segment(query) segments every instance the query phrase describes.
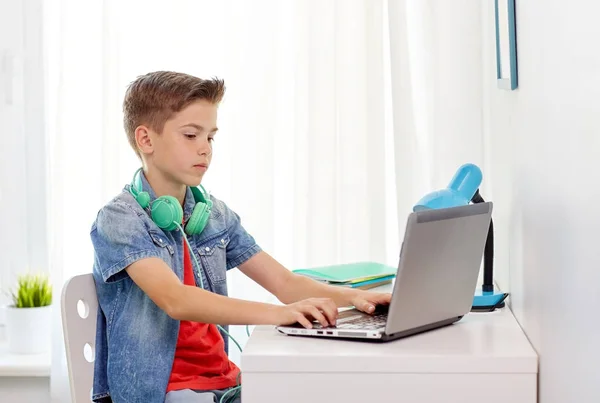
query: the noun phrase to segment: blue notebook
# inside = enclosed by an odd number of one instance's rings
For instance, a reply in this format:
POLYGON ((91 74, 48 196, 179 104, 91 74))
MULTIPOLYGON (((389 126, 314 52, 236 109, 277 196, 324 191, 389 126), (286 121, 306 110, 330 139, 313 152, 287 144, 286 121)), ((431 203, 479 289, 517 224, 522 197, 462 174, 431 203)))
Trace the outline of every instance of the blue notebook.
POLYGON ((373 287, 375 287, 386 284, 391 282, 391 281, 395 276, 391 274, 390 276, 380 277, 368 280, 356 282, 340 283, 330 283, 328 284, 352 288, 360 288, 367 289, 373 287))
POLYGON ((312 278, 316 280, 331 283, 343 283, 348 284, 381 279, 387 277, 391 279, 396 276, 397 268, 383 264, 374 262, 358 262, 350 263, 292 270, 292 272, 312 278))

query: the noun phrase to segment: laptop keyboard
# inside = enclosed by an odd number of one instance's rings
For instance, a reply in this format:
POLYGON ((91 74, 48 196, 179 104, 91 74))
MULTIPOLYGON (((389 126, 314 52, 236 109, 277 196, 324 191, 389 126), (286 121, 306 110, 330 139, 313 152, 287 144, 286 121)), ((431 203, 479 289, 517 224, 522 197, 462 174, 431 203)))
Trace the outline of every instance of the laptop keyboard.
MULTIPOLYGON (((338 317, 336 325, 331 328, 344 329, 363 329, 367 330, 378 329, 385 327, 388 315, 388 305, 378 305, 374 314, 369 314, 371 315, 351 310, 342 312, 338 317)), ((313 329, 322 329, 323 327, 319 322, 313 321, 313 329)), ((297 323, 297 327, 303 327, 301 324, 297 323)))
POLYGON ((357 315, 342 319, 336 324, 336 328, 341 329, 377 329, 383 327, 385 327, 387 319, 387 312, 371 315, 357 315))

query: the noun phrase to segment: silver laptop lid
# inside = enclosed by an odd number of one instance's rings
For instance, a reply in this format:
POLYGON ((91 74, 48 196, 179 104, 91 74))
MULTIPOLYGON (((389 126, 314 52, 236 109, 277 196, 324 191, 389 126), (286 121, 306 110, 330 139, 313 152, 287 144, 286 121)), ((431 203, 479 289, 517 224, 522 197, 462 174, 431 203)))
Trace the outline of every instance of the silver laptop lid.
POLYGON ((400 254, 399 268, 396 278, 385 331, 388 335, 464 315, 470 311, 476 287, 493 206, 490 202, 451 208, 411 212, 407 221, 405 235, 400 254))

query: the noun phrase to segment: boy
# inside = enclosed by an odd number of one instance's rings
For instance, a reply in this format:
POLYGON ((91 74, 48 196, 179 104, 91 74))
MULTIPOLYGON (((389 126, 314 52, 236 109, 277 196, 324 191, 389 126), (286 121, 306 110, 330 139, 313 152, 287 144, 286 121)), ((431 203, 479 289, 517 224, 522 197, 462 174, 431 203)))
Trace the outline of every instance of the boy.
POLYGON ((263 251, 241 225, 239 217, 220 200, 202 193, 198 188, 212 160, 212 143, 217 131, 217 109, 225 90, 223 80, 205 80, 176 72, 154 72, 140 77, 131 84, 126 93, 123 106, 125 128, 130 144, 142 162, 143 170, 137 172, 131 184, 100 210, 91 230, 95 259, 93 271, 99 303, 93 397, 94 402, 139 403, 239 401, 239 393, 231 393, 238 383, 239 368, 228 359, 227 325, 246 324, 290 324, 298 322, 309 328, 313 318, 325 326, 335 324, 338 306, 353 306, 370 313, 377 304, 389 304, 390 295, 328 286, 292 273, 263 251), (275 305, 227 298, 226 271, 235 267, 275 295, 285 305, 275 305), (188 233, 186 242, 181 231, 188 233))

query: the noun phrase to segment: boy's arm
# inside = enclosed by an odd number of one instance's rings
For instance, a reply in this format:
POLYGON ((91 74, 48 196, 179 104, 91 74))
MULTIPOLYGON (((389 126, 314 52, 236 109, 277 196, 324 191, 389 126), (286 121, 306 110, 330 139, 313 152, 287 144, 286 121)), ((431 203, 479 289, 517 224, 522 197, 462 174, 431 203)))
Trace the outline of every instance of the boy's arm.
POLYGON ((325 327, 330 323, 334 323, 337 316, 337 311, 335 306, 330 300, 317 298, 298 302, 294 304, 283 306, 241 300, 227 297, 204 290, 197 287, 184 285, 162 259, 153 257, 138 260, 126 268, 127 273, 132 279, 149 297, 153 302, 174 319, 226 325, 247 324, 257 325, 262 324, 284 325, 298 322, 307 327, 311 327, 311 318, 318 319, 325 327))
POLYGON ((324 284, 304 276, 297 275, 286 268, 265 252, 261 251, 239 266, 241 271, 273 294, 284 304, 288 304, 308 298, 331 298, 338 307, 351 306, 368 313, 373 312, 376 305, 381 304, 389 304, 392 295, 388 293, 379 293, 342 287, 338 287, 324 284))
POLYGON ((90 233, 95 253, 94 271, 98 280, 107 283, 123 281, 129 277, 160 308, 174 319, 226 325, 231 324, 264 324, 283 325, 298 322, 307 327, 311 327, 311 321, 307 319, 313 317, 326 326, 328 322, 333 323, 338 314, 334 302, 326 299, 311 299, 284 306, 245 301, 226 297, 191 286, 184 285, 165 262, 167 252, 158 247, 155 240, 146 226, 141 215, 128 203, 117 200, 104 207, 99 213, 90 233))

